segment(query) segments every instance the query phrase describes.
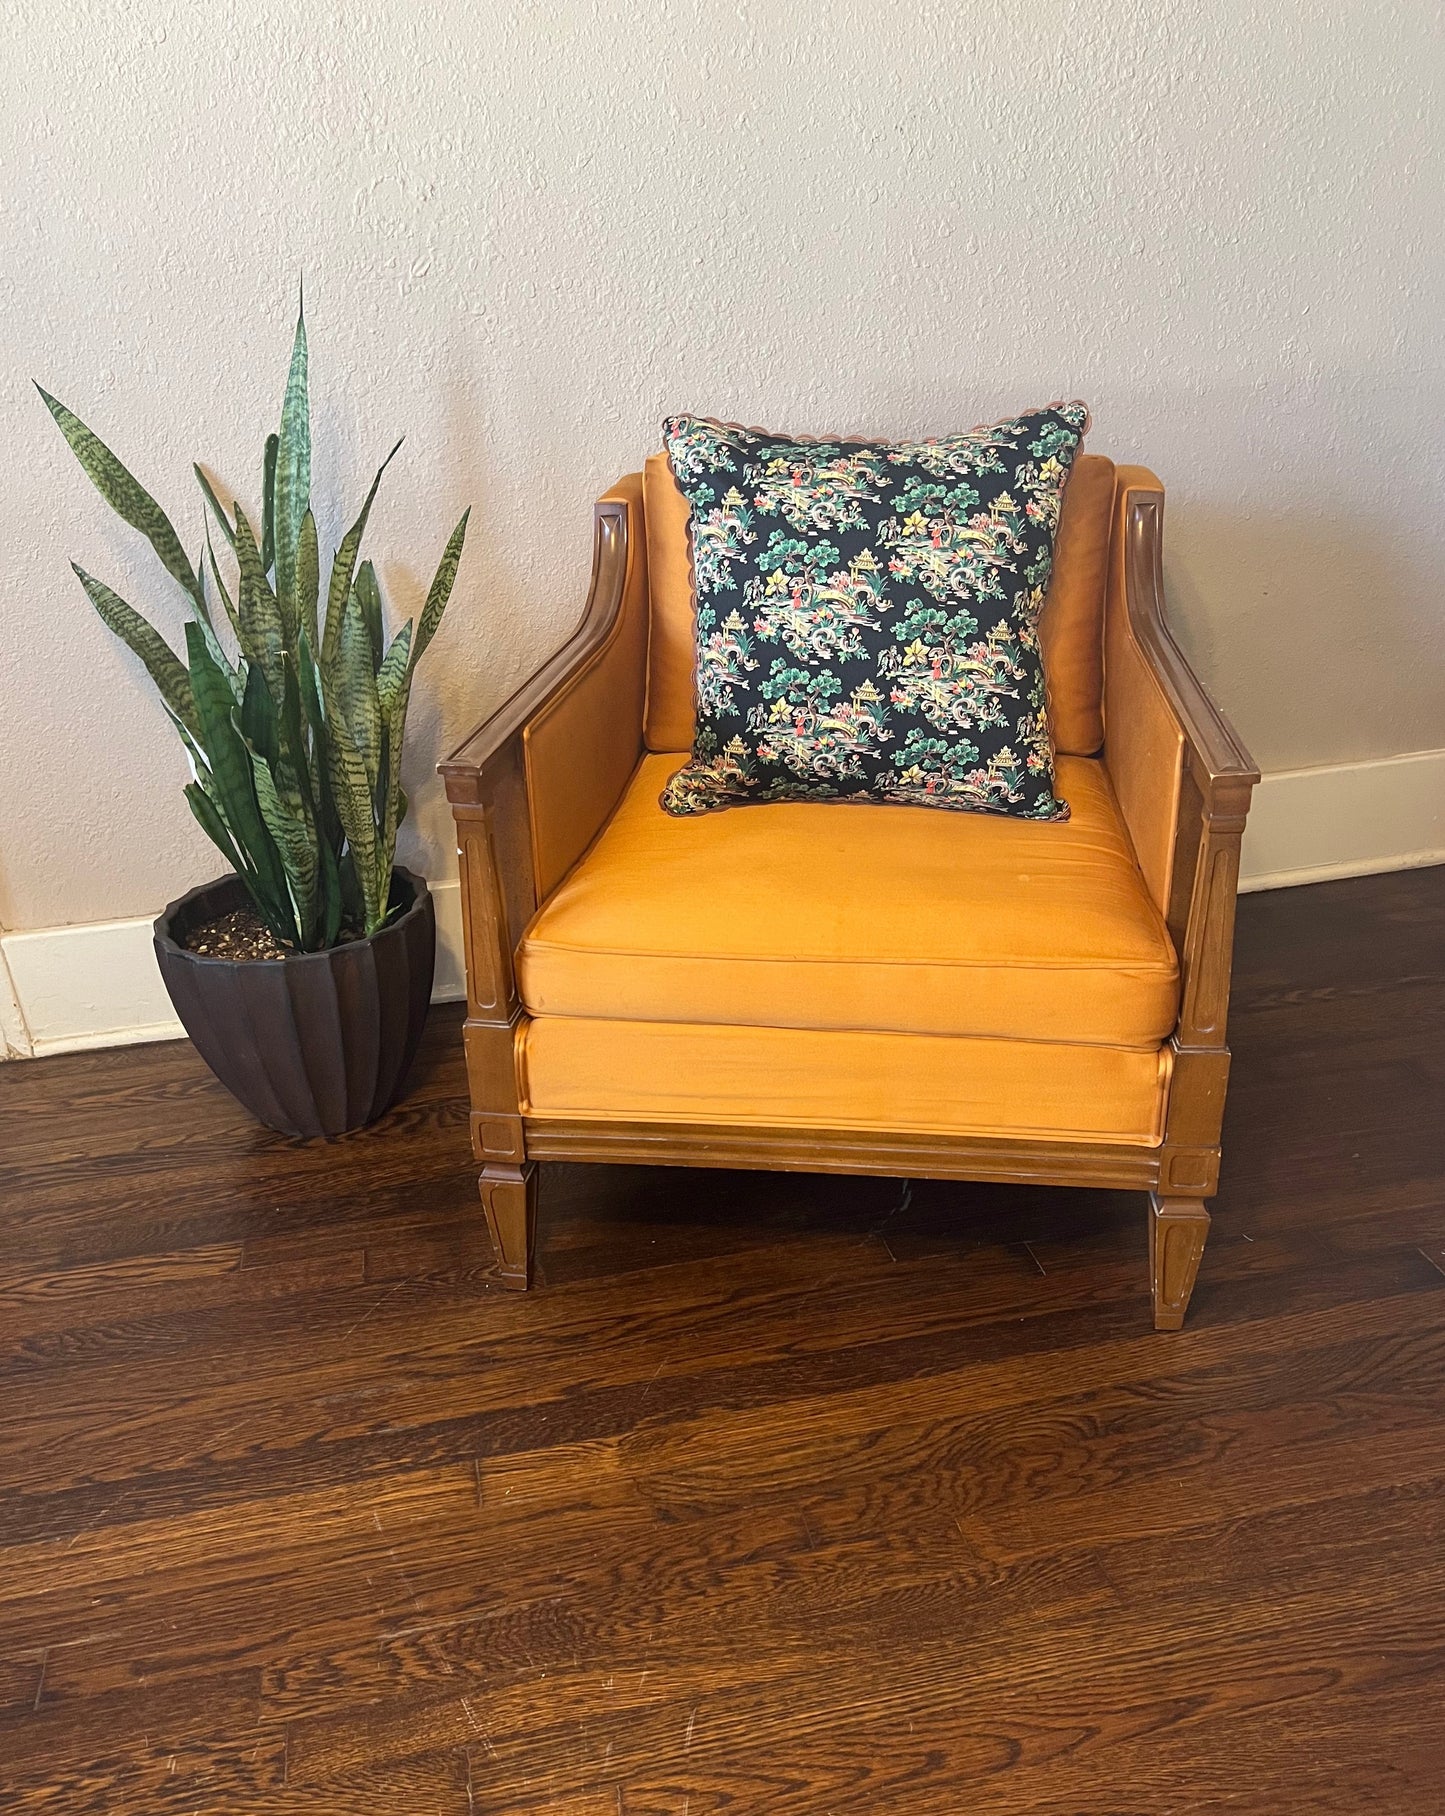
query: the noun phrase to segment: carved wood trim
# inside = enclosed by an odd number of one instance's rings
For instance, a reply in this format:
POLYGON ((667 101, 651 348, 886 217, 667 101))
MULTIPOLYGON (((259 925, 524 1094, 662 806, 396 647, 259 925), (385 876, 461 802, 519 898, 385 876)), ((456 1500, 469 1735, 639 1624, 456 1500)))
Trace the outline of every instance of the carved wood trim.
POLYGON ((1220 1150, 1217 1146, 1208 1147, 1167 1149, 1161 1158, 1159 1184, 1160 1191, 1172 1196, 1211 1197, 1217 1188, 1220 1165, 1220 1150))
POLYGON ((525 1116, 524 1127, 529 1158, 858 1174, 1008 1182, 1027 1182, 1123 1189, 1150 1189, 1158 1182, 1160 1148, 1117 1144, 797 1128, 525 1116))
POLYGON ((497 1260, 494 1273, 500 1284, 513 1290, 525 1291, 530 1283, 534 1247, 537 1185, 536 1168, 530 1164, 516 1165, 487 1165, 479 1177, 479 1192, 497 1260))
POLYGON ((476 1159, 485 1163, 511 1162, 520 1164, 527 1157, 521 1115, 473 1110, 470 1114, 470 1127, 473 1152, 476 1159))
POLYGON ((509 930, 495 849, 491 808, 484 804, 454 806, 467 963, 468 1019, 495 1024, 509 1020, 516 1003, 512 939, 509 930))
POLYGON ((1149 1203, 1149 1253, 1155 1329, 1170 1330, 1181 1328, 1194 1287, 1211 1223, 1210 1215, 1196 1199, 1172 1200, 1151 1192, 1149 1203))

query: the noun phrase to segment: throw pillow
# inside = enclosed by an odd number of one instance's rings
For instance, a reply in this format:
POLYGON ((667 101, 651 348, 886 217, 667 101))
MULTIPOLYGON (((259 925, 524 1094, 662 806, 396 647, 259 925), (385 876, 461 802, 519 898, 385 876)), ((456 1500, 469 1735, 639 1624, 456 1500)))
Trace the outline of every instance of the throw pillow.
POLYGON ((1055 405, 966 433, 913 444, 787 438, 687 415, 669 418, 663 432, 673 474, 688 503, 696 606, 696 735, 690 763, 670 779, 660 802, 670 814, 696 814, 747 802, 838 799, 1000 813, 1038 820, 1066 820, 1069 808, 1055 796, 1037 622, 1048 587, 1063 490, 1089 418, 1078 402, 1055 405))

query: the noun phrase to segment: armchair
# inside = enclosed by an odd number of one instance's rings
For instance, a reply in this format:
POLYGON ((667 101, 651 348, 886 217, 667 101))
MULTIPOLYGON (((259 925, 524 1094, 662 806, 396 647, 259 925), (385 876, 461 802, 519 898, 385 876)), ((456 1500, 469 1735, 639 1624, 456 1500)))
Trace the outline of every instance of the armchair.
POLYGON ((571 639, 440 766, 457 826, 468 978, 465 1046, 481 1197, 505 1285, 530 1284, 538 1162, 552 1159, 826 1171, 1134 1189, 1146 1191, 1154 1325, 1181 1327, 1208 1234, 1229 1060, 1225 1036, 1240 841, 1256 768, 1185 662, 1163 619, 1161 559, 1163 487, 1149 471, 1081 456, 1070 480, 1040 632, 1068 824, 1046 825, 915 808, 777 803, 681 821, 663 814, 656 797, 691 741, 691 649, 686 507, 661 455, 608 491, 595 506, 592 582, 583 619, 571 639))

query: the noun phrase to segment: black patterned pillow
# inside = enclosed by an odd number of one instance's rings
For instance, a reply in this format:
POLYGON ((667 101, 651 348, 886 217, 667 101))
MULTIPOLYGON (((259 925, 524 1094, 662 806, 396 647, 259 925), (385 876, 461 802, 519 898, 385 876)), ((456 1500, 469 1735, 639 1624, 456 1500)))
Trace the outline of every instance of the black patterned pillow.
POLYGON ((691 762, 671 779, 660 800, 670 814, 694 814, 745 802, 845 799, 1000 813, 1038 820, 1066 820, 1069 808, 1055 797, 1037 623, 1047 589, 1064 485, 1088 423, 1087 409, 1077 402, 1058 404, 991 426, 917 444, 794 440, 686 415, 669 418, 663 429, 672 471, 688 502, 696 604, 696 730, 691 762))

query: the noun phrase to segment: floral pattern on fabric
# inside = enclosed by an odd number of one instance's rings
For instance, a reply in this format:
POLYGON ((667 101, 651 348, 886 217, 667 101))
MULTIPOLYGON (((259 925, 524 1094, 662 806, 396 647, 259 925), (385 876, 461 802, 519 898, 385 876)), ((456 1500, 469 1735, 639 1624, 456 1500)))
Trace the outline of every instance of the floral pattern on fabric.
POLYGON ((1068 402, 941 440, 891 446, 853 441, 800 442, 685 415, 669 419, 663 431, 672 471, 691 508, 689 528, 696 595, 696 733, 691 762, 670 780, 660 802, 672 814, 695 814, 745 802, 845 799, 1000 813, 1040 820, 1065 820, 1068 807, 1055 796, 1037 623, 1049 582, 1064 487, 1088 422, 1085 405, 1068 402))

